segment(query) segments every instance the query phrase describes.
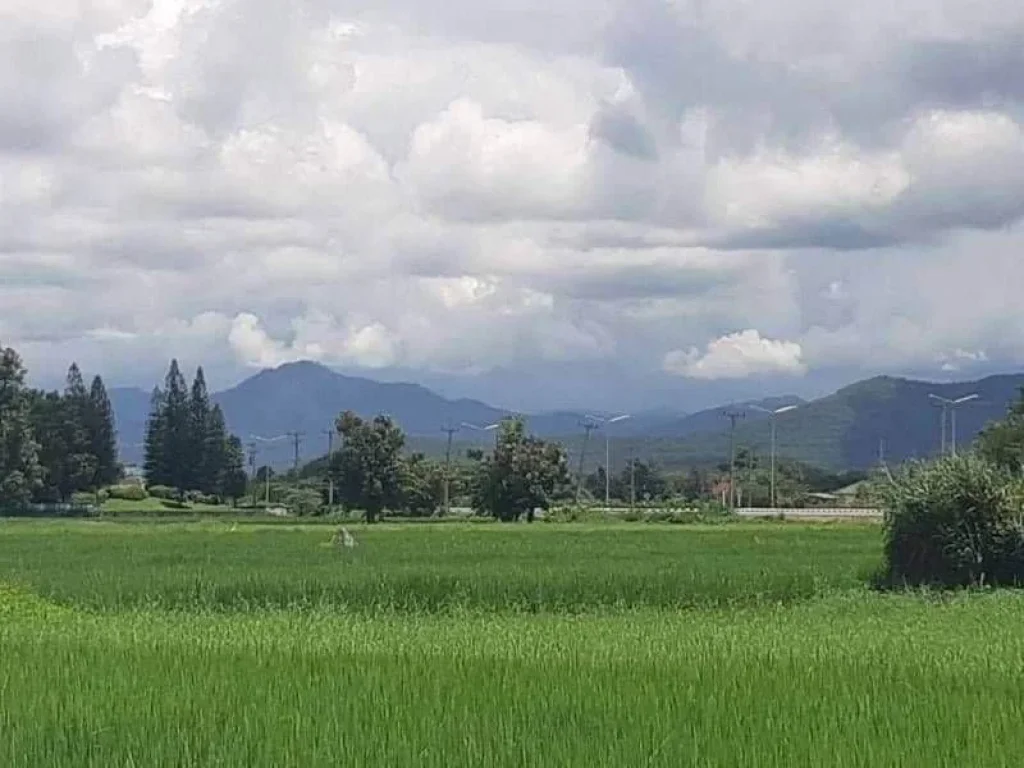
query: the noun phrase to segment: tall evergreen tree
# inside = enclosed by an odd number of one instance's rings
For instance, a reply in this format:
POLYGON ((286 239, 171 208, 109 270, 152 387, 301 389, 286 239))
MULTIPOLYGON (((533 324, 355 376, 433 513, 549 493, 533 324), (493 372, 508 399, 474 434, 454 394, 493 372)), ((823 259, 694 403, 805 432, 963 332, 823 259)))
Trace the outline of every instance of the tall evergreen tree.
POLYGON ((188 488, 201 490, 206 493, 213 493, 215 488, 218 468, 210 466, 212 458, 215 462, 216 456, 208 456, 207 451, 211 448, 214 454, 221 452, 223 440, 223 433, 219 442, 211 445, 208 434, 211 428, 211 415, 210 402, 203 369, 200 365, 196 371, 189 398, 189 417, 188 436, 190 447, 188 457, 188 488))
POLYGON ((70 492, 86 490, 92 487, 98 464, 92 453, 89 432, 89 415, 90 407, 89 398, 80 369, 73 362, 68 371, 64 397, 64 436, 65 464, 63 475, 70 492))
POLYGON ((161 388, 155 387, 151 395, 149 416, 147 420, 144 447, 144 475, 148 485, 170 485, 170 476, 165 448, 166 439, 165 418, 165 398, 161 388))
POLYGON ((227 443, 228 439, 225 421, 219 405, 215 405, 207 417, 202 452, 203 462, 200 474, 201 483, 199 487, 204 493, 221 495, 223 482, 223 476, 227 469, 227 443))
POLYGON ((0 346, 0 506, 20 505, 29 501, 39 486, 42 474, 37 455, 38 446, 32 434, 29 401, 24 383, 25 371, 19 355, 14 349, 0 346))
MULTIPOLYGON (((241 441, 237 436, 231 435, 224 443, 224 461, 219 480, 218 494, 223 498, 231 499, 234 503, 246 493, 248 479, 244 468, 245 456, 244 449, 241 441)), ((215 411, 219 412, 219 408, 215 407, 215 411)))
POLYGON ((96 469, 92 485, 97 488, 115 483, 121 473, 118 463, 115 420, 112 406, 102 379, 98 374, 92 381, 89 394, 89 418, 88 423, 91 452, 96 461, 96 469))
POLYGON ((190 400, 186 384, 176 359, 173 359, 165 379, 162 426, 163 438, 164 463, 167 471, 167 484, 183 493, 187 490, 194 471, 194 461, 191 455, 192 442, 190 400))
POLYGON ((66 404, 64 398, 56 391, 50 392, 35 391, 28 393, 30 405, 32 431, 38 446, 38 460, 42 469, 41 484, 36 495, 38 500, 46 502, 55 502, 67 499, 74 490, 70 485, 66 476, 68 452, 65 443, 66 424, 66 404))

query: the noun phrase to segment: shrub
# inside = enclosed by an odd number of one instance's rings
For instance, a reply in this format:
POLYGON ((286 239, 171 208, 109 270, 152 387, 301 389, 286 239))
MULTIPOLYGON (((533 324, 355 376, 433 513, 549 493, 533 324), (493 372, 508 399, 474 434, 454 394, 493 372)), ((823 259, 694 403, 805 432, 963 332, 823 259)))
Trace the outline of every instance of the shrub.
POLYGON ((907 466, 883 493, 886 510, 883 584, 958 586, 986 584, 1015 584, 1024 580, 1024 529, 1021 525, 1017 486, 1007 472, 973 455, 966 455, 927 463, 915 463, 907 466))
POLYGON ((149 495, 158 499, 168 500, 177 498, 177 494, 176 490, 167 486, 159 485, 153 485, 148 488, 149 495))
POLYGON ((112 486, 106 490, 110 498, 122 500, 135 501, 144 501, 148 496, 146 489, 138 485, 118 485, 112 486))
POLYGON ((76 507, 87 507, 95 505, 97 501, 96 493, 84 491, 73 493, 70 500, 72 505, 76 507))
POLYGON ((323 500, 321 495, 316 489, 299 487, 288 491, 284 497, 284 504, 292 514, 303 516, 310 516, 320 514, 323 506, 323 500))

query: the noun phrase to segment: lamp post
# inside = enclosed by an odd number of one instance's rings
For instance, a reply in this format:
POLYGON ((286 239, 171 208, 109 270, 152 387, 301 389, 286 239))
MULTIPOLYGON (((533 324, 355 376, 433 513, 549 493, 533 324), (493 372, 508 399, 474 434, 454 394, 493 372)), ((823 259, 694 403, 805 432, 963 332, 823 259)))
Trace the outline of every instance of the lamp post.
POLYGON ((976 392, 956 399, 947 398, 934 394, 929 394, 930 398, 941 406, 942 410, 941 415, 941 445, 942 455, 946 453, 946 428, 947 418, 951 423, 950 455, 955 457, 957 448, 957 410, 959 406, 976 400, 980 397, 976 392))
POLYGON ((751 404, 751 409, 767 414, 770 422, 770 502, 772 509, 776 508, 777 499, 776 490, 776 448, 777 426, 777 417, 782 414, 796 410, 798 406, 794 405, 786 406, 776 409, 769 409, 756 405, 751 404))
MULTIPOLYGON (((607 508, 610 504, 610 479, 611 475, 610 452, 610 431, 605 429, 606 444, 605 469, 605 505, 607 508)), ((603 422, 606 427, 610 425, 624 421, 630 418, 630 414, 624 414, 608 419, 603 422)))

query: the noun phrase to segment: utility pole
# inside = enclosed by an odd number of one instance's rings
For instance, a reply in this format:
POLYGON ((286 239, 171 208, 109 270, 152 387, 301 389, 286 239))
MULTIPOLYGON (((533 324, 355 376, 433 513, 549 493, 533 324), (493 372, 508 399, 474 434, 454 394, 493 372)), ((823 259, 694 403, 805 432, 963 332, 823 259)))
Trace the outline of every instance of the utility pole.
POLYGON ((583 444, 581 449, 578 466, 578 472, 577 485, 575 495, 575 502, 578 506, 579 503, 583 479, 584 464, 587 446, 590 438, 591 432, 600 426, 595 420, 587 418, 579 423, 585 431, 583 444))
POLYGON ((255 507, 256 502, 256 459, 258 451, 256 442, 251 440, 248 444, 248 461, 250 469, 251 480, 250 482, 252 502, 255 507))
POLYGON ((450 513, 450 500, 451 456, 453 436, 460 428, 449 423, 440 429, 447 434, 443 491, 443 514, 447 517, 450 513))
POLYGON ((799 406, 794 405, 786 406, 775 409, 768 409, 752 403, 750 407, 755 410, 767 414, 770 422, 770 505, 775 510, 777 504, 776 483, 776 455, 777 417, 782 414, 795 410, 799 406))
POLYGON ((636 461, 635 454, 631 447, 630 460, 630 509, 632 513, 635 509, 636 490, 635 477, 635 465, 636 461))
POLYGON ((323 431, 327 436, 328 441, 327 464, 328 492, 328 507, 333 509, 334 503, 334 487, 333 476, 331 472, 331 467, 333 452, 333 445, 334 429, 328 429, 323 431))
POLYGON ((301 440, 305 433, 298 431, 287 432, 286 434, 292 439, 294 448, 294 470, 297 478, 300 458, 300 448, 301 440))
POLYGON ((729 474, 730 496, 730 509, 735 509, 736 503, 735 471, 736 459, 736 445, 735 434, 737 421, 745 417, 745 413, 741 411, 731 410, 725 410, 722 414, 730 420, 730 469, 729 474))

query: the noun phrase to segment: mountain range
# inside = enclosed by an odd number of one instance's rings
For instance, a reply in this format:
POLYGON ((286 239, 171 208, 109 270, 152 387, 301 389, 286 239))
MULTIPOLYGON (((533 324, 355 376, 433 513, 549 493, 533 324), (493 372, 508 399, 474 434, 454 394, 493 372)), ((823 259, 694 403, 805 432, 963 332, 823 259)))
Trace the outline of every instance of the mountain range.
MULTIPOLYGON (((654 459, 668 468, 717 462, 728 456, 730 444, 729 420, 722 415, 725 408, 740 413, 735 432, 736 444, 761 452, 768 450, 770 430, 764 409, 797 406, 776 418, 778 454, 832 469, 860 469, 876 464, 880 453, 892 462, 937 454, 941 444, 940 412, 929 394, 950 398, 977 393, 978 399, 961 407, 958 413, 958 443, 968 444, 987 423, 1001 417, 1024 384, 1024 374, 994 376, 973 382, 939 384, 884 376, 861 381, 820 399, 806 401, 794 396, 731 404, 690 414, 663 409, 640 412, 604 428, 619 463, 629 454, 654 459)), ((411 447, 431 454, 444 450, 444 426, 458 427, 457 447, 489 443, 493 438, 485 428, 511 413, 474 399, 446 399, 421 384, 386 383, 340 374, 314 362, 299 362, 261 371, 232 388, 211 395, 223 410, 230 430, 258 447, 258 462, 284 467, 294 461, 296 432, 300 462, 326 453, 328 432, 339 412, 348 408, 365 417, 387 412, 407 433, 411 447)), ((139 388, 115 388, 109 391, 117 418, 122 461, 140 463, 150 395, 139 388)), ((563 440, 572 454, 582 446, 584 412, 560 411, 526 415, 530 430, 543 437, 563 440)), ((594 460, 603 459, 603 439, 600 446, 588 450, 594 460)), ((615 414, 589 414, 605 419, 615 414)))

